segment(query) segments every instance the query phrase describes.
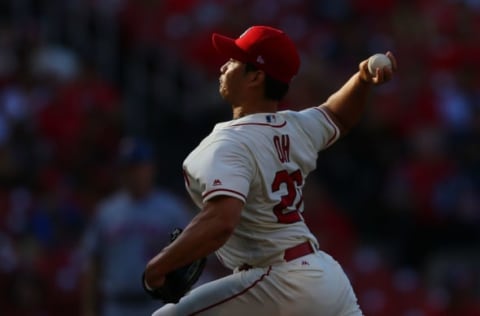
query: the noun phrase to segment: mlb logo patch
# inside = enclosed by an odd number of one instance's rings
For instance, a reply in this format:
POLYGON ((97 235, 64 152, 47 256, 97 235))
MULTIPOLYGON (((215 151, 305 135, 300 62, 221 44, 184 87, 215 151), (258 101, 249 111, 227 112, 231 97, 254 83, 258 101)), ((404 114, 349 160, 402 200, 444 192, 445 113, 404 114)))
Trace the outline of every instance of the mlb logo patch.
POLYGON ((266 121, 269 123, 276 123, 276 119, 275 115, 267 115, 266 117, 266 121))

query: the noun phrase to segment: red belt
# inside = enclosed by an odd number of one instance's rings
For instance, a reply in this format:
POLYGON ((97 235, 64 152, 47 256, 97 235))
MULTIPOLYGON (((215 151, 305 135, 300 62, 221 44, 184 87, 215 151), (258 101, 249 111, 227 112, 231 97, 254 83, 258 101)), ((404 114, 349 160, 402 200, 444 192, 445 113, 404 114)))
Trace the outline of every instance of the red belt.
POLYGON ((292 247, 285 250, 284 255, 284 260, 288 262, 298 258, 315 252, 315 250, 311 244, 311 243, 308 241, 292 247))
MULTIPOLYGON (((287 263, 288 262, 301 257, 315 252, 315 250, 310 242, 306 242, 302 243, 287 249, 284 252, 284 259, 287 263)), ((244 264, 239 267, 239 271, 243 271, 248 270, 252 268, 252 266, 248 264, 244 264)))

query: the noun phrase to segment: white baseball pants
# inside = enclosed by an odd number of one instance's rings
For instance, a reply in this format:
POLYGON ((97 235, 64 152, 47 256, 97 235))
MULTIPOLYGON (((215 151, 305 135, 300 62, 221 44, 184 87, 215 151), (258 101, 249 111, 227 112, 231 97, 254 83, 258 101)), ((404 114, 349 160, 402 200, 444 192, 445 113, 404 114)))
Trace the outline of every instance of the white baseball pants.
POLYGON ((321 251, 313 253, 288 262, 263 268, 252 268, 248 270, 234 272, 233 274, 200 286, 193 290, 176 304, 168 304, 154 312, 151 316, 184 316, 191 315, 214 316, 298 316, 358 316, 362 315, 350 283, 340 265, 329 255, 321 251))

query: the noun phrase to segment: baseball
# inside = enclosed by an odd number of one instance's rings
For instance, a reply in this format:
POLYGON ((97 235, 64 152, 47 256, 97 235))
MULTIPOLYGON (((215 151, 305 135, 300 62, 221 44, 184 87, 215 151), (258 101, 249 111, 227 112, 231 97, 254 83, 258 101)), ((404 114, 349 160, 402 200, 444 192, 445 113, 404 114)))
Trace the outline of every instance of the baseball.
POLYGON ((392 66, 390 59, 384 54, 382 54, 378 53, 371 56, 368 61, 368 69, 370 73, 370 74, 375 75, 376 73, 376 69, 378 68, 382 69, 387 66, 391 70, 392 66))

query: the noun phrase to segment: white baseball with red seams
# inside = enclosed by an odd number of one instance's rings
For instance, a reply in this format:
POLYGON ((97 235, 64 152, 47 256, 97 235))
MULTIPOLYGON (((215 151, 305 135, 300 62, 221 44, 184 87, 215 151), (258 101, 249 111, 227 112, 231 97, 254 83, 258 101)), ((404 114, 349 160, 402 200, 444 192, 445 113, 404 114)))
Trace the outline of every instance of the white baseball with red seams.
POLYGON ((392 64, 390 60, 387 55, 379 53, 371 56, 368 61, 368 69, 370 73, 370 74, 375 75, 376 73, 376 69, 378 68, 382 69, 385 67, 389 67, 387 68, 392 69, 392 64))

